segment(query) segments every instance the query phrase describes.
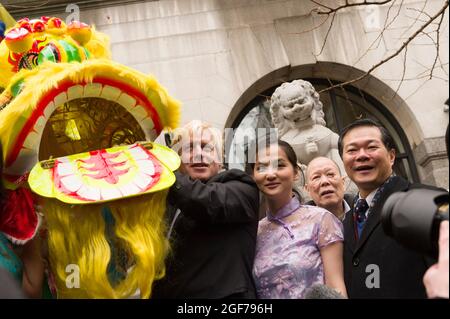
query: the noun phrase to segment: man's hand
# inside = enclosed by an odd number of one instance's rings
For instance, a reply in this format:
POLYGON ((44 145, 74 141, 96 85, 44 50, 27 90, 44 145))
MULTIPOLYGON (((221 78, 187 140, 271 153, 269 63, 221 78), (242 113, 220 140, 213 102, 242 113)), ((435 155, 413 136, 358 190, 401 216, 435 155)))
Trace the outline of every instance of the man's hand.
POLYGON ((423 279, 427 294, 429 298, 449 298, 449 221, 442 221, 440 226, 439 243, 439 252, 438 263, 431 266, 426 272, 423 279))

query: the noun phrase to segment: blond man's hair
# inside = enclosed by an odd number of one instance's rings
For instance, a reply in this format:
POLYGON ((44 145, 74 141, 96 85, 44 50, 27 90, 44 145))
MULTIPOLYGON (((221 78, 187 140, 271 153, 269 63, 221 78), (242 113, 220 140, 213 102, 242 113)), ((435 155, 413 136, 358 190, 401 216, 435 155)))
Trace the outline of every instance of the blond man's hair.
POLYGON ((194 137, 201 138, 205 131, 208 131, 210 134, 214 148, 216 152, 217 162, 222 164, 223 147, 222 134, 221 130, 217 129, 207 122, 203 122, 199 120, 193 120, 182 127, 175 129, 170 132, 171 141, 169 146, 174 150, 180 154, 182 150, 182 145, 189 141, 194 139, 194 137))

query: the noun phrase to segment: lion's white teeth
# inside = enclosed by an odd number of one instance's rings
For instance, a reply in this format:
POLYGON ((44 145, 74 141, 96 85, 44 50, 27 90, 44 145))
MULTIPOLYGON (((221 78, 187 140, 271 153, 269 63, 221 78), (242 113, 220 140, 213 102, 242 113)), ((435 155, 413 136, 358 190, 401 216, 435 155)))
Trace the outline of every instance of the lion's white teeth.
POLYGON ((154 124, 152 119, 149 117, 146 118, 140 122, 141 127, 145 127, 146 129, 150 130, 154 128, 154 124))
POLYGON ((153 179, 152 177, 148 175, 143 173, 144 172, 139 172, 136 176, 134 180, 133 179, 134 184, 138 186, 139 187, 141 191, 146 189, 151 183, 153 179))
POLYGON ((154 165, 151 160, 140 160, 136 161, 136 163, 137 167, 138 165, 139 171, 144 172, 149 175, 154 175, 155 171, 154 165))
POLYGON ((27 136, 22 146, 28 149, 34 150, 37 145, 39 145, 40 137, 41 136, 37 133, 33 131, 31 131, 27 136))
POLYGON ((56 108, 54 103, 52 102, 50 102, 45 108, 43 114, 44 112, 44 117, 47 121, 49 119, 51 115, 54 111, 56 108))
POLYGON ((35 125, 34 126, 33 130, 39 133, 42 134, 43 131, 45 127, 46 121, 44 116, 40 116, 37 120, 35 125))
POLYGON ((63 176, 71 175, 75 174, 74 166, 69 162, 65 162, 67 163, 59 163, 57 167, 57 171, 58 175, 63 176))
POLYGON ((76 192, 80 189, 83 184, 80 178, 76 175, 69 175, 62 178, 61 177, 61 182, 62 186, 71 192, 75 193, 76 192))
POLYGON ((136 104, 136 100, 127 94, 123 92, 117 100, 117 102, 128 110, 129 109, 133 108, 136 104))
POLYGON ((98 83, 88 83, 90 84, 86 84, 84 88, 84 93, 83 97, 99 97, 101 93, 103 87, 102 84, 98 83))
POLYGON ((136 105, 133 109, 129 110, 130 112, 138 122, 140 122, 145 119, 148 115, 146 110, 140 105, 136 105))
POLYGON ((121 195, 120 191, 116 188, 110 188, 106 189, 101 189, 101 196, 103 200, 106 200, 120 198, 121 196, 121 195))
POLYGON ((75 99, 82 98, 84 93, 84 87, 81 85, 76 85, 71 87, 67 90, 68 100, 70 101, 75 99))
POLYGON ((77 192, 77 194, 86 199, 93 200, 100 200, 101 197, 100 193, 100 189, 87 185, 82 185, 80 189, 77 192))
POLYGON ((55 106, 58 107, 62 105, 68 101, 68 97, 66 91, 62 92, 55 97, 53 101, 54 101, 55 106))
MULTIPOLYGON (((21 175, 29 171, 38 160, 42 135, 47 125, 51 125, 49 121, 56 109, 71 101, 87 98, 97 98, 112 101, 122 106, 126 111, 130 113, 141 128, 144 133, 147 140, 154 140, 157 136, 155 129, 155 124, 151 116, 151 111, 143 106, 144 103, 138 104, 139 99, 129 95, 132 92, 126 92, 115 86, 99 83, 85 83, 81 84, 75 84, 67 88, 67 91, 58 91, 50 94, 58 94, 45 107, 42 111, 42 114, 35 114, 38 116, 34 125, 26 137, 22 145, 22 149, 19 153, 17 157, 8 169, 7 173, 13 175, 21 175)), ((72 119, 64 117, 67 120, 65 134, 73 140, 78 140, 80 137, 74 133, 74 127, 79 124, 71 125, 72 119)), ((138 153, 135 158, 139 160, 148 160, 147 153, 141 150, 136 150, 138 153)), ((106 197, 111 196, 112 192, 104 195, 106 197)), ((95 197, 102 195, 95 193, 95 197)), ((136 187, 140 186, 144 183, 140 183, 136 187)), ((63 117, 56 119, 60 121, 63 117)))
POLYGON ((138 147, 135 147, 131 149, 130 148, 129 152, 133 157, 136 160, 144 160, 148 159, 149 156, 148 155, 142 148, 138 147))
POLYGON ((119 188, 121 193, 125 196, 136 194, 137 194, 141 191, 139 189, 136 185, 129 183, 131 184, 124 185, 119 188))
POLYGON ((122 92, 120 89, 116 88, 111 86, 105 85, 102 90, 101 95, 102 98, 112 101, 116 102, 122 92))

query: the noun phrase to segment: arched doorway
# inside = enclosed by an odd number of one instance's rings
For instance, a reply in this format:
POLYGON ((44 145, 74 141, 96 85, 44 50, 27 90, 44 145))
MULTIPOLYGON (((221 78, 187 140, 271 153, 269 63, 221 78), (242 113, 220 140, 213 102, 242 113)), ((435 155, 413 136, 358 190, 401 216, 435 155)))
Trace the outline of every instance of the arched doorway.
MULTIPOLYGON (((346 86, 345 90, 341 88, 335 88, 324 92, 320 94, 327 126, 338 134, 346 125, 359 118, 369 117, 378 120, 389 130, 395 141, 398 151, 394 169, 397 174, 404 177, 413 182, 419 182, 419 177, 410 143, 415 140, 415 136, 421 136, 420 130, 409 125, 409 130, 414 130, 414 134, 406 134, 402 120, 407 120, 410 124, 412 115, 401 99, 393 91, 388 93, 388 87, 378 80, 370 76, 356 86, 346 86), (381 89, 384 95, 391 93, 391 98, 386 106, 384 99, 375 98, 381 89), (395 110, 391 112, 393 106, 388 104, 394 104, 395 110)), ((225 127, 232 127, 234 133, 233 142, 229 144, 225 151, 228 159, 230 150, 233 151, 230 145, 239 145, 245 149, 257 133, 250 133, 258 128, 266 128, 273 127, 269 110, 270 104, 270 97, 275 89, 282 83, 300 78, 311 82, 318 92, 346 80, 341 74, 346 74, 349 79, 358 74, 358 70, 350 67, 333 63, 318 63, 318 64, 293 68, 285 68, 275 71, 257 82, 243 94, 236 104, 225 127)), ((244 169, 244 166, 234 163, 231 167, 244 169)))

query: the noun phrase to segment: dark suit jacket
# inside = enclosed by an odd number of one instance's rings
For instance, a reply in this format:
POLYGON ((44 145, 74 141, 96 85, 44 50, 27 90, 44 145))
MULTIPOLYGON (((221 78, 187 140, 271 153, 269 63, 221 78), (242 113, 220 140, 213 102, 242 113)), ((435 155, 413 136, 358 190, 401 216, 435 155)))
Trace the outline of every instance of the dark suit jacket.
POLYGON ((256 185, 251 177, 241 171, 232 169, 219 174, 213 177, 205 183, 198 180, 192 180, 187 176, 176 172, 177 181, 171 189, 168 196, 168 226, 177 207, 182 211, 175 222, 170 240, 172 250, 167 260, 166 276, 161 280, 155 283, 152 298, 252 298, 256 297, 252 274, 253 263, 255 251, 258 220, 259 198, 259 192, 256 185))
POLYGON ((361 234, 361 238, 356 242, 354 230, 354 223, 351 210, 344 220, 344 277, 349 298, 426 298, 425 288, 422 281, 425 272, 430 264, 424 256, 405 248, 383 232, 381 221, 381 209, 386 200, 392 193, 422 186, 418 184, 413 185, 404 179, 396 176, 386 187, 370 213, 361 234), (379 269, 379 288, 376 288, 377 284, 377 269, 379 269))

